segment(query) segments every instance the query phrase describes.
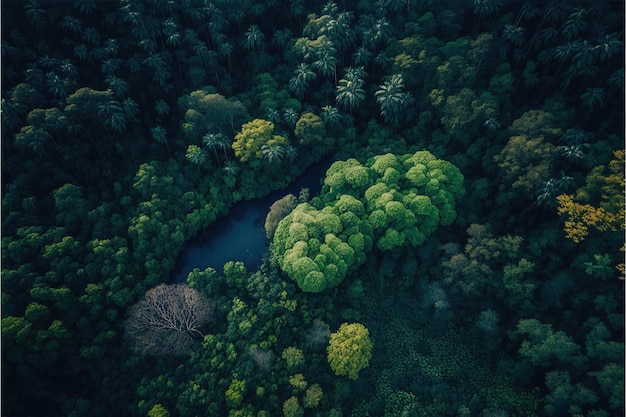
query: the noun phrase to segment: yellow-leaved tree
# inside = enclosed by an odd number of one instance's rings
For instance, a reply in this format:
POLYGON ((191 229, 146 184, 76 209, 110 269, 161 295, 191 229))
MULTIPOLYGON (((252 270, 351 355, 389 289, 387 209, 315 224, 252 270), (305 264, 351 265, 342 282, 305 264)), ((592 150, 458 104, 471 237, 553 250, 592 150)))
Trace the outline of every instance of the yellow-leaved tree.
MULTIPOLYGON (((567 238, 576 243, 580 243, 587 238, 592 230, 600 232, 616 232, 624 229, 625 224, 624 175, 624 150, 617 150, 607 166, 601 165, 594 168, 586 177, 586 185, 577 190, 575 195, 564 194, 556 198, 559 204, 558 214, 564 217, 564 229, 567 238)), ((623 279, 624 271, 624 263, 619 263, 616 268, 621 272, 623 279)))
POLYGON ((236 156, 243 162, 256 160, 267 159, 270 163, 276 160, 280 160, 284 153, 282 151, 288 142, 285 137, 274 134, 274 124, 269 121, 261 119, 255 119, 251 121, 243 124, 240 132, 236 134, 232 147, 236 156))

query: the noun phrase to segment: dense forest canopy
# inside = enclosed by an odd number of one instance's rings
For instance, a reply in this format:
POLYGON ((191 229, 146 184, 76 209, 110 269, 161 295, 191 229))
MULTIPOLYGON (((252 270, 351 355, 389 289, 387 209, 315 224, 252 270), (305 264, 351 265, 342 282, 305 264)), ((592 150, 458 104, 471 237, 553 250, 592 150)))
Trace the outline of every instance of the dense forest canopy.
POLYGON ((624 413, 624 3, 619 1, 548 0, 376 1, 131 0, 101 1, 10 0, 2 2, 2 271, 2 414, 40 416, 229 416, 233 417, 496 416, 564 416, 607 417, 624 413), (292 195, 269 207, 266 228, 270 249, 262 266, 254 271, 235 258, 220 268, 194 269, 182 285, 169 282, 180 252, 194 236, 225 217, 236 202, 261 197, 286 186, 323 158, 335 161, 324 177, 320 196, 292 195))

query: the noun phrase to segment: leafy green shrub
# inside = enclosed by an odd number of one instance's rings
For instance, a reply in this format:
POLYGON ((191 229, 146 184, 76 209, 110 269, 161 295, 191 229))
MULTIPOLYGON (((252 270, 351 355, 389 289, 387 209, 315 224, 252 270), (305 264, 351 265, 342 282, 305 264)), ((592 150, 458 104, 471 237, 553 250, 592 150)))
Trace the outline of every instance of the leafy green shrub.
POLYGON ((271 248, 282 270, 305 292, 321 292, 342 282, 346 275, 365 262, 367 255, 375 245, 379 250, 388 251, 407 245, 414 247, 422 244, 428 236, 434 232, 439 223, 450 225, 456 216, 455 202, 464 194, 463 177, 454 165, 436 158, 429 152, 421 151, 414 154, 401 155, 387 154, 373 157, 364 165, 355 159, 334 162, 327 171, 320 199, 324 205, 300 204, 277 225, 271 248))
POLYGON ((343 323, 340 327, 337 332, 331 334, 330 341, 327 350, 327 355, 329 363, 336 375, 347 375, 350 379, 357 380, 359 371, 368 366, 372 355, 373 343, 370 339, 368 329, 363 325, 359 323, 343 323))

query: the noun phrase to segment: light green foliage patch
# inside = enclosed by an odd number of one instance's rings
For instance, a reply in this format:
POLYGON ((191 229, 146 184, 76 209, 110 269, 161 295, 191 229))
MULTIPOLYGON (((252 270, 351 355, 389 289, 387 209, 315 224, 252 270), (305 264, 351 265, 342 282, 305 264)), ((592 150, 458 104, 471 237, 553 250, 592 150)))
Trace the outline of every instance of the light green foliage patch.
POLYGON ((283 413, 284 417, 302 417, 304 414, 304 410, 300 404, 297 397, 292 396, 283 403, 283 413))
POLYGON ((303 406, 306 408, 314 408, 318 406, 321 400, 323 395, 323 391, 319 384, 313 384, 307 389, 303 398, 303 406))
POLYGON ((350 379, 357 380, 359 371, 368 366, 372 355, 373 343, 369 337, 369 331, 365 326, 359 323, 343 323, 340 327, 337 332, 331 334, 329 345, 327 349, 328 359, 330 366, 337 375, 347 375, 350 379))
POLYGON ((463 176, 453 164, 438 159, 428 151, 419 151, 414 154, 396 155, 390 153, 373 157, 364 165, 355 159, 334 162, 327 171, 321 196, 324 206, 319 209, 307 203, 298 206, 278 224, 271 247, 283 271, 306 292, 319 292, 337 285, 344 279, 346 274, 365 262, 366 256, 374 247, 387 252, 406 245, 414 247, 422 244, 428 236, 435 231, 439 223, 450 225, 456 216, 455 202, 464 195, 463 176))
POLYGON ((357 213, 364 211, 359 201, 354 199, 344 198, 340 208, 336 206, 325 206, 321 211, 306 203, 302 203, 280 222, 274 236, 272 245, 274 252, 283 255, 278 257, 281 268, 306 292, 320 292, 337 285, 344 279, 348 271, 365 261, 365 235, 368 231, 365 227, 360 227, 363 221, 349 208, 354 208, 357 213), (354 248, 349 242, 356 243, 354 248))
POLYGON ((240 132, 235 135, 235 139, 232 145, 235 155, 243 162, 263 158, 263 154, 262 149, 264 145, 270 146, 284 146, 288 143, 285 137, 274 134, 274 124, 269 121, 261 119, 256 119, 243 124, 240 132))

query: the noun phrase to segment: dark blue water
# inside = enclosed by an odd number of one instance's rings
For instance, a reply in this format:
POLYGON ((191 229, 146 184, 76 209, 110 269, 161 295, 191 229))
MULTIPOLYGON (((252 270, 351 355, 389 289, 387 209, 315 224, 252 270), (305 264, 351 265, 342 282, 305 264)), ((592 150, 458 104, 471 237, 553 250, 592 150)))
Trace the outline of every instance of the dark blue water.
POLYGON ((189 272, 196 268, 203 270, 208 267, 212 267, 219 271, 223 270, 223 265, 230 261, 242 261, 248 270, 255 270, 261 265, 269 247, 269 241, 265 235, 264 224, 271 205, 277 200, 291 193, 297 197, 302 188, 309 188, 311 198, 319 193, 325 173, 333 161, 329 159, 313 165, 300 177, 286 188, 273 192, 265 197, 236 203, 231 209, 227 216, 217 219, 215 223, 189 242, 181 254, 172 276, 172 282, 184 282, 189 272))

